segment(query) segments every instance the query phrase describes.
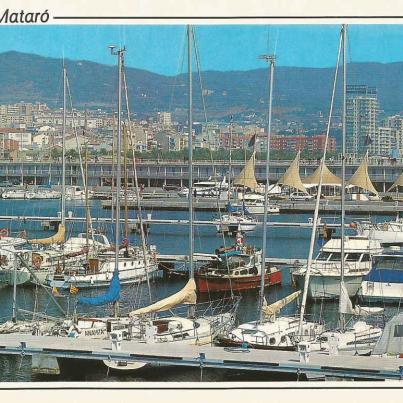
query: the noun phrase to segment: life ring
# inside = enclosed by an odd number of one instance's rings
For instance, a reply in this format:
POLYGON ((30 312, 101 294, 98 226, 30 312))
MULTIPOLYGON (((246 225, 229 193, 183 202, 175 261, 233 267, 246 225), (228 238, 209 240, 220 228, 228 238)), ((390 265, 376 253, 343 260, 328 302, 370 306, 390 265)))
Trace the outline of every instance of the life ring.
POLYGON ((39 255, 34 255, 32 258, 32 262, 34 266, 38 269, 40 268, 42 261, 43 260, 41 256, 39 255))
POLYGON ((8 234, 8 229, 4 228, 2 229, 0 229, 0 237, 3 236, 7 236, 8 234))

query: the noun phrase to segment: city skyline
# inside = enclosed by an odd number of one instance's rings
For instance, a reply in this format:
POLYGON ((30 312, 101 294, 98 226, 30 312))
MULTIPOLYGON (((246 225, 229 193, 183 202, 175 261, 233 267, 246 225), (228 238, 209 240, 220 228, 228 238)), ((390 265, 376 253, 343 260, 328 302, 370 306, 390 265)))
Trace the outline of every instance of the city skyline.
MULTIPOLYGON (((59 58, 63 57, 73 60, 87 60, 103 64, 113 65, 114 61, 107 52, 107 44, 127 45, 126 65, 169 76, 187 71, 184 57, 185 33, 185 25, 107 25, 72 25, 70 26, 41 26, 21 27, 1 26, 2 40, 0 47, 0 53, 11 51, 37 54, 46 57, 59 58)), ((340 25, 318 25, 200 25, 195 27, 198 44, 202 70, 232 71, 241 70, 251 70, 266 67, 258 57, 261 53, 276 53, 279 66, 312 67, 333 67, 336 62, 340 25)), ((403 60, 403 52, 400 45, 403 35, 403 25, 349 25, 348 62, 368 62, 391 63, 403 60)))

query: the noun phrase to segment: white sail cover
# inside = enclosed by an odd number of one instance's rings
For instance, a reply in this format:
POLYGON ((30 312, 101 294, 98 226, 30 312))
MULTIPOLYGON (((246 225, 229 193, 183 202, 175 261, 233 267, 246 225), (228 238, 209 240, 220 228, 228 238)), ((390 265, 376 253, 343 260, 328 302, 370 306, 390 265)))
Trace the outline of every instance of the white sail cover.
POLYGON ((269 305, 266 305, 267 303, 265 299, 266 304, 263 305, 262 309, 265 316, 269 316, 269 317, 274 315, 278 312, 285 306, 297 298, 298 298, 301 293, 301 290, 298 291, 293 293, 280 300, 276 301, 276 302, 269 305))
POLYGON ((299 170, 300 152, 298 152, 294 160, 289 167, 282 177, 279 179, 277 183, 280 184, 288 186, 299 190, 305 193, 307 193, 307 191, 304 185, 301 180, 299 172, 299 170))
POLYGON ((233 182, 235 186, 241 186, 252 189, 253 190, 257 188, 258 188, 258 184, 256 180, 255 173, 255 152, 254 152, 249 160, 245 165, 245 166, 238 176, 234 179, 234 182, 233 182))
POLYGON ((196 304, 196 285, 194 279, 190 279, 183 289, 176 293, 151 305, 135 310, 129 313, 129 316, 135 316, 142 315, 155 312, 159 312, 168 310, 178 305, 183 304, 196 304))
POLYGON ((353 309, 351 301, 349 297, 348 292, 345 286, 344 282, 341 282, 341 290, 339 306, 339 312, 343 314, 349 314, 354 315, 355 313, 354 309, 353 309))
POLYGON ((356 186, 363 189, 375 194, 378 195, 378 193, 371 181, 368 174, 368 151, 363 160, 352 177, 347 182, 349 185, 356 186))

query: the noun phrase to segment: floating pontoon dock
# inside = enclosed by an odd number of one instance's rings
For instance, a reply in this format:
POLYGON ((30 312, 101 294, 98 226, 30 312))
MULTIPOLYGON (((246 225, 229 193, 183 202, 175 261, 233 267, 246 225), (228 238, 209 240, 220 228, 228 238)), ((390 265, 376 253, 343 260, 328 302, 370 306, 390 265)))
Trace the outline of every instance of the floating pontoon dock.
POLYGON ((141 362, 158 365, 163 365, 208 368, 219 368, 231 370, 248 370, 266 372, 301 374, 305 373, 345 378, 382 380, 389 379, 401 380, 403 376, 403 360, 398 358, 345 355, 330 355, 326 353, 310 353, 308 360, 303 359, 298 352, 274 351, 216 347, 208 345, 202 346, 191 346, 173 342, 152 344, 121 341, 121 349, 113 352, 110 340, 103 340, 49 336, 37 336, 22 334, 6 334, 0 336, 0 354, 11 355, 48 357, 70 359, 130 362, 141 362))

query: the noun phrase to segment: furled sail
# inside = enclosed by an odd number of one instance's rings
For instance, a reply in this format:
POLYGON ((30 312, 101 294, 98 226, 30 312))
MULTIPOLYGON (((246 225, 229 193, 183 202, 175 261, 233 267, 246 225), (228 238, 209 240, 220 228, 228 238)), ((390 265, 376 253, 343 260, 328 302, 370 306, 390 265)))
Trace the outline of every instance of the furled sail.
POLYGON ((340 295, 339 312, 343 314, 349 314, 353 315, 355 314, 354 309, 353 309, 351 300, 350 300, 348 292, 345 286, 344 282, 341 282, 341 291, 340 295))
POLYGON ((65 226, 61 224, 60 223, 58 229, 57 233, 50 237, 41 239, 34 239, 27 241, 32 244, 51 245, 49 244, 63 243, 65 240, 65 226))
POLYGON ((363 160, 352 177, 347 182, 349 185, 356 186, 363 189, 375 194, 378 195, 378 193, 371 181, 368 174, 368 151, 363 160))
POLYGON ((142 315, 155 312, 159 312, 168 310, 178 305, 183 304, 196 304, 196 285, 194 279, 190 279, 183 289, 176 293, 151 305, 136 310, 129 313, 129 316, 133 316, 142 315))
POLYGON ((282 177, 279 179, 277 183, 291 187, 299 190, 305 193, 307 193, 306 189, 304 185, 301 180, 299 172, 300 152, 299 150, 294 160, 289 167, 282 177))
POLYGON ((338 186, 342 184, 342 180, 337 176, 330 171, 326 165, 324 161, 322 161, 320 165, 318 167, 314 172, 313 174, 303 179, 303 184, 306 185, 318 185, 320 180, 320 175, 321 167, 323 164, 323 170, 322 185, 336 185, 338 186))
POLYGON ((258 186, 255 175, 255 153, 254 151, 251 157, 241 172, 234 180, 233 184, 236 186, 240 186, 252 189, 256 189, 258 186))
POLYGON ((388 190, 388 192, 397 187, 397 188, 399 187, 403 187, 403 173, 402 173, 393 184, 388 190))
POLYGON ((120 285, 119 274, 117 270, 115 270, 111 279, 108 290, 104 294, 94 297, 79 297, 78 300, 79 303, 88 305, 97 306, 103 305, 115 302, 119 300, 120 296, 120 285))
POLYGON ((270 317, 274 316, 277 312, 278 312, 285 306, 297 298, 298 298, 301 293, 301 290, 298 291, 293 293, 280 300, 276 301, 276 302, 269 305, 263 305, 262 309, 265 316, 270 317))

